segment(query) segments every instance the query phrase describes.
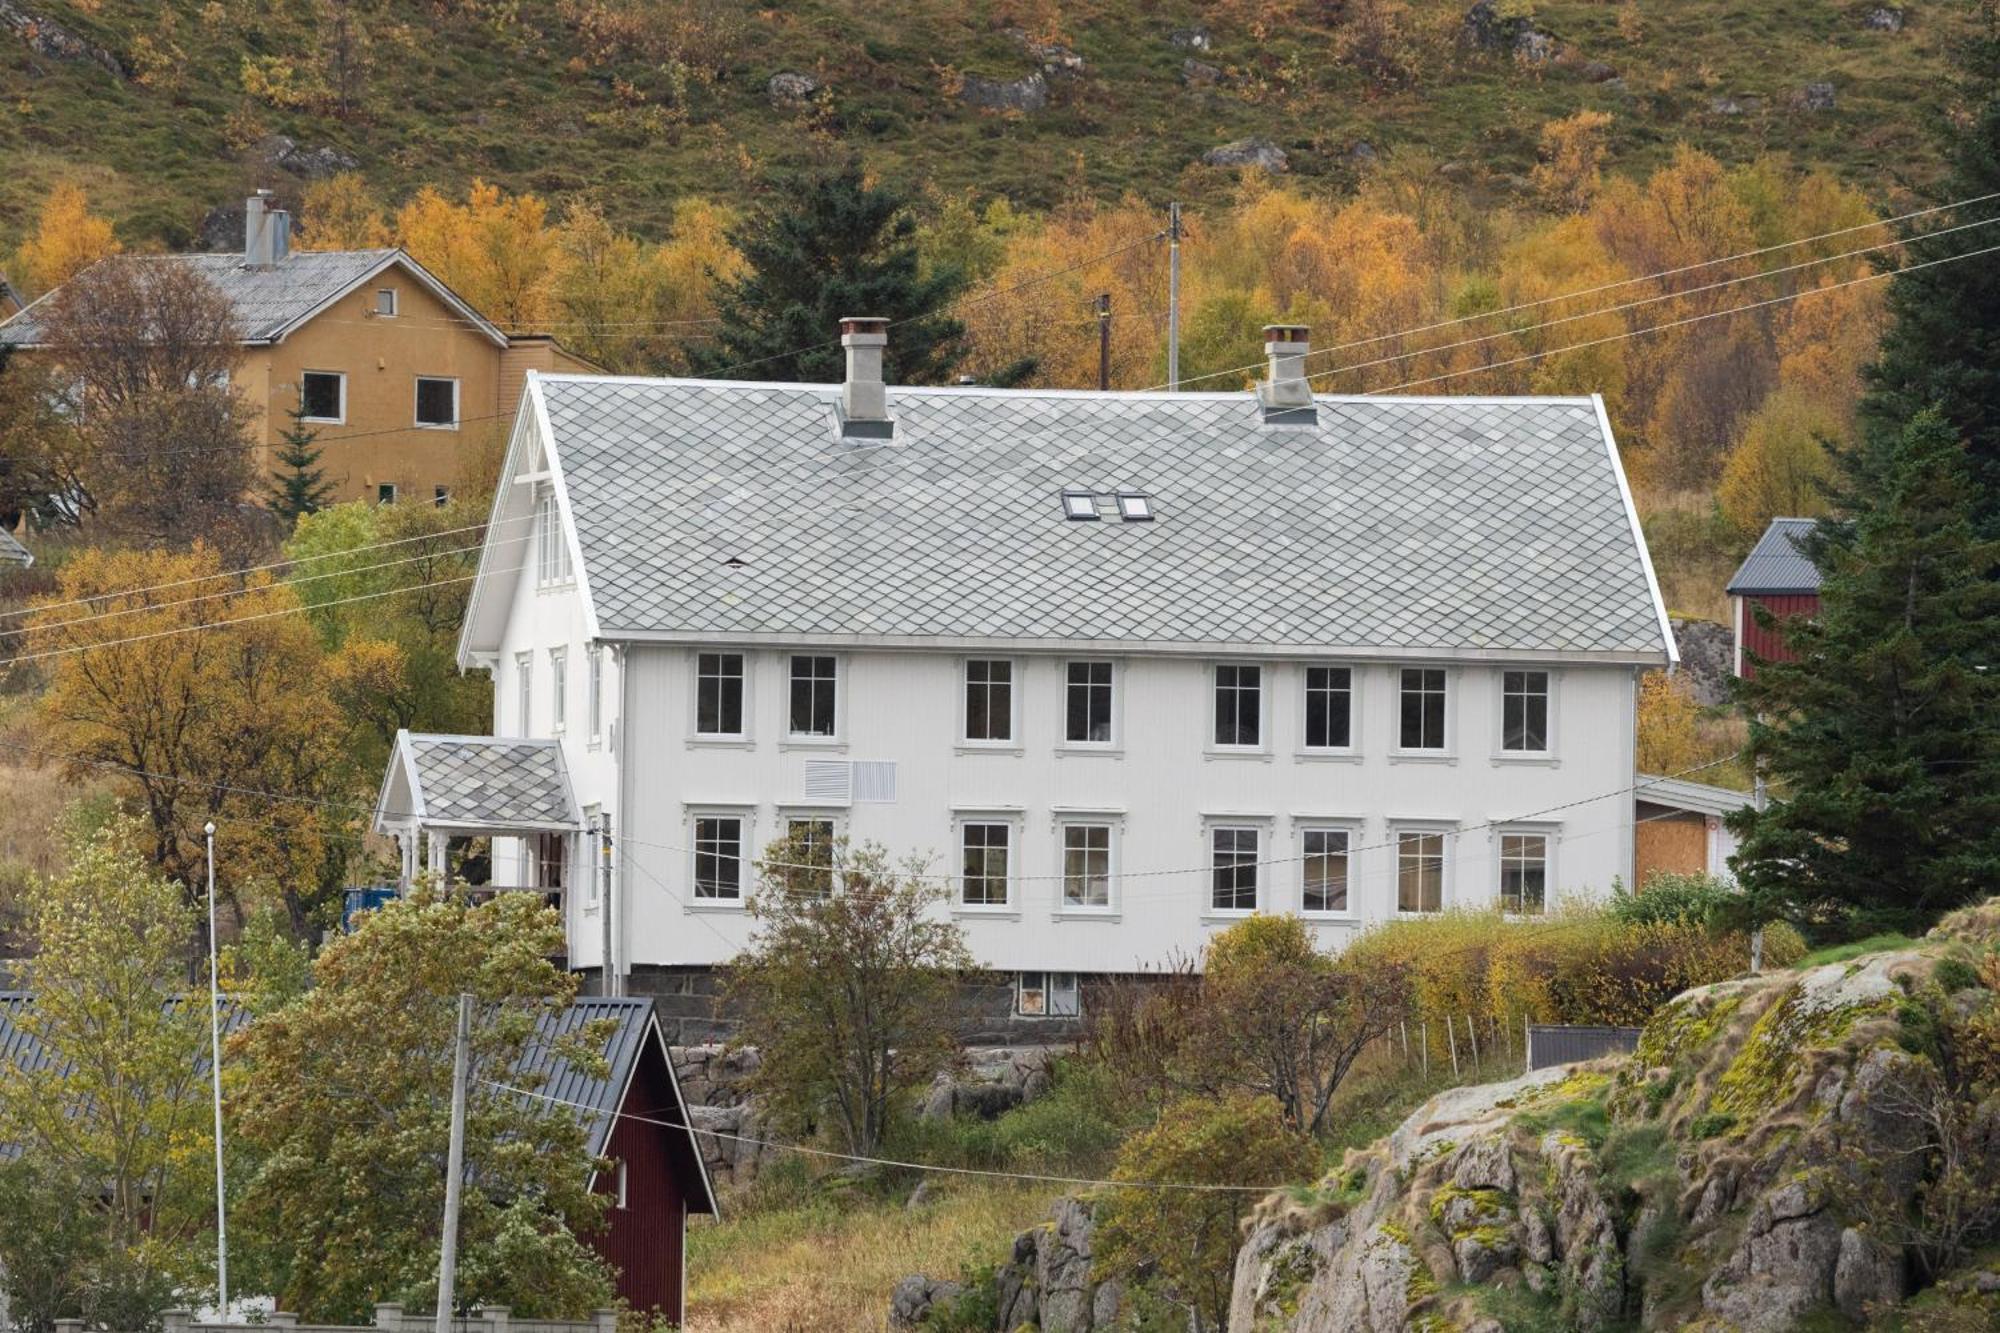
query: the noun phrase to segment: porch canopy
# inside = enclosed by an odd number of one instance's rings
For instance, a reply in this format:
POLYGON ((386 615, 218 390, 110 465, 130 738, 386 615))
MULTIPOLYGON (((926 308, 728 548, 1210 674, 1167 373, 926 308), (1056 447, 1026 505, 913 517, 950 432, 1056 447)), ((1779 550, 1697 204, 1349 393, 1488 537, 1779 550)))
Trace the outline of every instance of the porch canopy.
POLYGON ((377 802, 374 830, 396 838, 402 853, 402 885, 405 890, 423 870, 446 873, 448 841, 455 837, 516 837, 530 843, 546 840, 565 842, 584 827, 559 744, 556 740, 414 733, 404 730, 398 733, 377 802))

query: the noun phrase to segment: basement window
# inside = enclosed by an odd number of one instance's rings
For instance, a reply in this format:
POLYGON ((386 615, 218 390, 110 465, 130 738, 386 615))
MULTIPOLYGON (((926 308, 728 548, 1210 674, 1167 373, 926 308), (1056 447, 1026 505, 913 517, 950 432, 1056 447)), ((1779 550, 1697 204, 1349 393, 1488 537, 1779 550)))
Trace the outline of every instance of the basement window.
POLYGON ((1146 495, 1135 492, 1120 492, 1117 498, 1121 516, 1127 522, 1151 522, 1154 516, 1149 499, 1146 495))
POLYGON ((1021 972, 1017 979, 1017 1014, 1029 1017, 1075 1017, 1080 1015, 1080 996, 1077 974, 1072 972, 1021 972))
POLYGON ((1065 491, 1062 496, 1066 519, 1073 521, 1097 521, 1100 516, 1097 509, 1095 498, 1091 493, 1076 491, 1065 491))

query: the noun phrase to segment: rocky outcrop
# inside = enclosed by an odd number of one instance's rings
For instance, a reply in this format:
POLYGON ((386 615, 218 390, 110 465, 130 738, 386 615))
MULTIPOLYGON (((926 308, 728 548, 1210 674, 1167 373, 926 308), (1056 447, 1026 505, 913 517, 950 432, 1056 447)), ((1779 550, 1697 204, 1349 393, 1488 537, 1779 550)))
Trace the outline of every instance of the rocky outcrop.
POLYGON ((1900 6, 1883 5, 1872 8, 1863 16, 1863 25, 1867 30, 1889 32, 1901 32, 1905 25, 1906 19, 1904 11, 1900 6))
POLYGON ((820 89, 820 81, 812 75, 793 71, 782 71, 771 76, 766 85, 766 95, 773 105, 780 106, 800 104, 810 100, 820 89))
POLYGON ((1820 81, 1806 84, 1792 94, 1791 105, 1796 110, 1808 113, 1825 113, 1835 110, 1837 102, 1836 87, 1832 82, 1820 81))
POLYGON ((1231 142, 1209 150, 1202 157, 1203 165, 1232 168, 1255 167, 1273 174, 1285 173, 1290 167, 1285 151, 1267 138, 1253 137, 1231 142))
POLYGON ((1019 1235, 1009 1261, 1000 1267, 994 1277, 999 1330, 1013 1330, 1026 1326, 1047 1333, 1107 1333, 1117 1325, 1125 1303, 1120 1283, 1095 1281, 1093 1270, 1093 1241, 1095 1222, 1091 1200, 1065 1196, 1053 1205, 1050 1220, 1019 1235))
POLYGON ((1009 1048, 977 1048, 966 1051, 964 1063, 958 1070, 940 1073, 926 1094, 919 1112, 923 1119, 936 1119, 962 1114, 990 1120, 1045 1093, 1050 1085, 1053 1050, 1037 1047, 1009 1048))
POLYGON ((128 73, 123 61, 109 50, 89 41, 61 23, 14 0, 0 0, 0 28, 11 32, 34 53, 48 59, 72 63, 92 63, 121 79, 128 73))
POLYGON ((1029 56, 1040 64, 1044 74, 1054 78, 1079 76, 1086 72, 1087 66, 1083 57, 1073 49, 1059 42, 1040 40, 1021 28, 1010 28, 1006 30, 1008 37, 1029 56))
POLYGON ((267 168, 283 171, 304 180, 319 180, 342 172, 359 169, 360 161, 354 155, 330 145, 303 146, 286 134, 272 134, 259 141, 254 151, 258 161, 267 168))
POLYGON ((965 1288, 961 1283, 916 1274, 901 1279, 892 1291, 888 1319, 891 1329, 914 1329, 924 1324, 934 1310, 948 1309, 964 1294, 965 1288))
POLYGON ((1675 617, 1671 623, 1680 659, 1680 673, 1698 703, 1709 708, 1729 701, 1733 675, 1734 635, 1729 627, 1712 621, 1675 617))
POLYGON ((1547 63, 1562 55, 1563 49, 1553 35, 1539 28, 1531 16, 1519 14, 1503 15, 1491 0, 1479 0, 1466 13, 1461 25, 1461 41, 1464 46, 1479 51, 1511 55, 1517 59, 1536 64, 1547 63))
POLYGON ((987 110, 1027 113, 1041 110, 1047 106, 1049 98, 1048 81, 1040 69, 1023 78, 1009 81, 995 80, 968 74, 962 76, 959 93, 960 99, 969 105, 987 110))
POLYGON ((772 1138, 762 1123, 748 1084, 762 1064, 756 1048, 704 1044, 670 1047, 670 1058, 693 1124, 696 1140, 711 1179, 719 1186, 732 1189, 746 1185, 783 1150, 765 1145, 772 1138))

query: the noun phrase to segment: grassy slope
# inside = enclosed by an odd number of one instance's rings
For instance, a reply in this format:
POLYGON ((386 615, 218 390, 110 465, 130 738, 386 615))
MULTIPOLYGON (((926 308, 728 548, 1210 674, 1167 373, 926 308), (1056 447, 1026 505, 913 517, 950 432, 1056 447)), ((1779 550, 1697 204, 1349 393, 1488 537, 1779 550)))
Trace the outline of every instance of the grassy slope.
MULTIPOLYGON (((1590 106, 1616 113, 1616 161, 1641 169, 1684 138, 1737 161, 1770 151, 1833 167, 1886 196, 1897 179, 1927 173, 1918 109, 1938 95, 1942 45, 1964 7, 1919 0, 1903 34, 1864 31, 1865 4, 1825 0, 1639 0, 1643 28, 1632 41, 1619 31, 1619 6, 1595 0, 1549 0, 1538 19, 1582 57, 1615 65, 1630 92, 1456 52, 1451 37, 1465 0, 1412 0, 1427 24, 1424 79, 1416 88, 1381 97, 1338 59, 1326 20, 1277 23, 1260 39, 1249 0, 969 0, 808 0, 765 8, 750 0, 694 0, 719 40, 719 78, 686 97, 685 123, 654 123, 613 92, 618 79, 657 105, 672 102, 672 81, 657 63, 592 64, 553 4, 505 6, 490 0, 384 0, 375 29, 368 115, 346 122, 254 104, 240 90, 243 57, 307 53, 315 40, 307 0, 28 0, 28 4, 127 57, 169 10, 186 77, 177 91, 118 82, 94 66, 36 59, 10 34, 0 40, 0 241, 13 238, 53 179, 81 173, 132 241, 183 244, 207 206, 240 193, 257 175, 225 124, 248 109, 260 128, 346 148, 391 195, 430 180, 453 186, 477 175, 551 194, 597 189, 619 221, 656 234, 678 195, 728 193, 752 170, 815 151, 801 116, 772 109, 763 86, 780 69, 814 70, 831 88, 831 139, 861 149, 886 175, 1050 205, 1071 187, 1198 200, 1229 188, 1228 173, 1192 166, 1207 147, 1248 134, 1270 135, 1288 150, 1296 174, 1338 188, 1352 176, 1346 153, 1356 140, 1471 163, 1498 176, 1526 170, 1543 121, 1590 106), (1049 16, 1091 66, 1082 80, 1060 84, 1050 109, 1026 118, 978 113, 946 93, 955 71, 1016 78, 1033 67, 1002 29, 1049 16), (1223 90, 1185 89, 1169 31, 1201 21, 1215 33, 1208 59, 1236 76, 1223 90), (1810 79, 1832 79, 1841 94, 1837 112, 1813 117, 1786 108, 1787 93, 1810 79), (1763 111, 1731 119, 1707 114, 1719 93, 1766 97, 1763 111)), ((657 0, 611 0, 626 9, 666 10, 657 0)))

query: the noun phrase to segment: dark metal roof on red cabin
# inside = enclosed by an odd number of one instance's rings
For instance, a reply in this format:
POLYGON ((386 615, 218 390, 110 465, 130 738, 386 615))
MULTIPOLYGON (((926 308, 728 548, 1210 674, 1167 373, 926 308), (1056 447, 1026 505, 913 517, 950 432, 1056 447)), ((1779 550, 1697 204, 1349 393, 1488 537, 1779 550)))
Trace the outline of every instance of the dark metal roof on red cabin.
POLYGON ((1728 583, 1725 591, 1733 596, 1817 594, 1820 585, 1820 571, 1797 545, 1815 528, 1817 520, 1809 518, 1776 517, 1728 583))

